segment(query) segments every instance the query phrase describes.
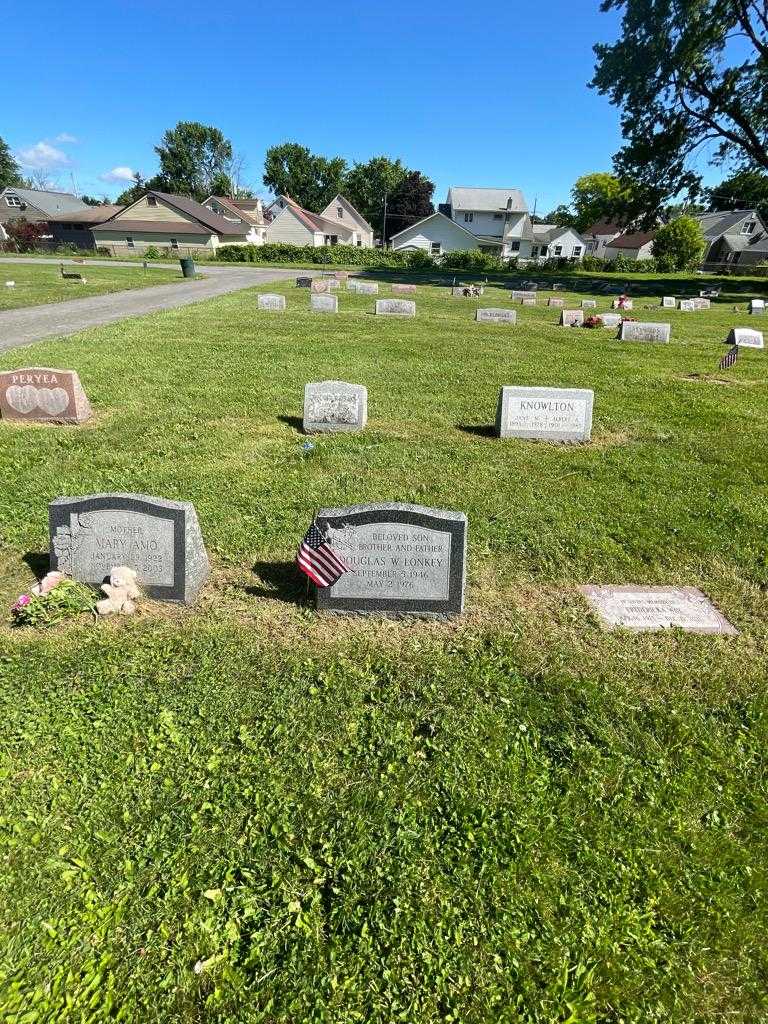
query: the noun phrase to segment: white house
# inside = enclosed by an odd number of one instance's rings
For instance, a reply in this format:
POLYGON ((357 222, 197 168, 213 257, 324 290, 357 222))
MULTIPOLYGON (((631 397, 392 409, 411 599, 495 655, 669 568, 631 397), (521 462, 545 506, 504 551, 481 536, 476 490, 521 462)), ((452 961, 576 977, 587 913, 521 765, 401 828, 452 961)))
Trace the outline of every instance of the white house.
POLYGON ((261 200, 257 199, 249 200, 236 200, 225 197, 209 196, 202 205, 224 220, 235 225, 243 225, 247 232, 245 239, 247 243, 259 245, 264 243, 266 235, 266 226, 263 214, 261 200))
POLYGON ((532 224, 532 230, 534 239, 531 251, 531 258, 542 260, 556 258, 560 258, 572 260, 579 260, 584 256, 585 243, 581 236, 572 228, 548 224, 532 224))
POLYGON ((652 254, 653 241, 656 233, 652 232, 626 232, 613 239, 604 248, 604 258, 608 261, 613 261, 620 255, 629 260, 641 260, 650 258, 652 254))
POLYGON ((365 248, 372 248, 374 243, 373 228, 348 200, 339 193, 320 213, 321 218, 332 221, 349 233, 351 237, 349 244, 365 248))
POLYGON ((623 228, 619 225, 606 221, 600 221, 591 225, 583 232, 586 248, 586 254, 592 256, 604 259, 606 246, 623 233, 623 228))
POLYGON ((436 212, 391 237, 391 247, 395 250, 410 250, 421 249, 436 257, 449 252, 480 249, 479 241, 473 233, 441 212, 436 212))
POLYGON ((303 208, 290 197, 281 195, 266 208, 272 219, 266 226, 266 241, 320 247, 326 245, 342 244, 369 248, 373 246, 373 229, 348 200, 337 195, 321 214, 316 214, 303 208))

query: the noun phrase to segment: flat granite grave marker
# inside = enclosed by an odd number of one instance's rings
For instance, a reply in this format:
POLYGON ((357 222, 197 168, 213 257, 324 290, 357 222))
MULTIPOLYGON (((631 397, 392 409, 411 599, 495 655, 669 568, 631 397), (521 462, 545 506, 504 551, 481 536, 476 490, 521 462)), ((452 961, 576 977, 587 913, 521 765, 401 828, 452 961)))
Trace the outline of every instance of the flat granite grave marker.
POLYGON ((565 299, 557 297, 550 297, 548 300, 548 306, 553 307, 563 308, 565 305, 565 299))
POLYGON ((396 294, 416 294, 417 290, 417 286, 413 284, 402 284, 396 283, 392 285, 392 292, 396 294))
POLYGON ((762 299, 752 299, 750 302, 749 313, 752 315, 764 315, 765 311, 765 301, 762 299))
POLYGON ((311 294, 310 299, 310 308, 315 312, 338 313, 338 300, 337 296, 328 294, 311 294))
POLYGON ((511 293, 511 299, 514 301, 518 301, 522 302, 526 300, 533 300, 531 304, 536 304, 537 295, 536 291, 513 290, 511 293))
POLYGON ((692 587, 580 586, 580 590, 606 627, 611 628, 621 627, 637 631, 653 631, 678 626, 688 632, 737 636, 739 632, 711 603, 701 591, 692 587))
POLYGON ((699 296, 692 299, 693 305, 696 310, 703 310, 711 308, 711 302, 709 298, 699 296))
POLYGON ((535 297, 533 298, 523 298, 521 301, 521 305, 526 306, 537 306, 537 301, 535 297))
POLYGON ((559 322, 561 326, 583 325, 584 317, 583 309, 572 310, 562 309, 559 322))
POLYGON ((486 322, 516 324, 517 312, 514 310, 499 308, 486 307, 477 309, 475 319, 479 322, 486 322))
POLYGON ((566 389, 542 387, 503 386, 500 391, 497 409, 496 424, 497 435, 502 438, 512 437, 524 439, 535 439, 556 442, 586 442, 590 440, 594 397, 594 391, 586 389, 566 389))
POLYGON ((750 329, 742 328, 733 328, 730 332, 726 343, 730 345, 736 345, 740 347, 749 347, 759 349, 764 349, 764 340, 762 332, 750 329))
POLYGON ((617 313, 611 313, 610 312, 599 314, 604 328, 611 328, 618 327, 621 323, 623 319, 622 315, 617 313))
POLYGON ((325 293, 329 291, 329 280, 325 278, 313 278, 310 285, 310 289, 313 293, 320 294, 325 293))
POLYGON ((677 302, 675 296, 663 296, 661 304, 662 308, 676 308, 677 302))
POLYGON ((68 424, 80 424, 86 422, 92 415, 90 404, 76 371, 37 367, 27 367, 19 369, 0 372, 0 418, 11 420, 68 424))
POLYGON ((671 327, 670 323, 654 322, 644 322, 623 320, 620 333, 620 340, 663 343, 668 343, 670 339, 671 327))
POLYGON ((483 295, 485 289, 481 286, 473 285, 460 285, 451 287, 451 294, 455 297, 464 297, 475 298, 483 295))
POLYGON ((375 305, 375 311, 376 315, 407 317, 415 317, 416 313, 416 305, 415 301, 401 299, 386 298, 376 300, 375 305))
POLYGON ((367 282, 350 279, 347 284, 348 290, 361 294, 378 294, 379 290, 379 285, 375 282, 367 282))
POLYGON ((278 294, 268 293, 258 295, 258 308, 266 310, 283 311, 286 307, 286 303, 285 296, 278 294))
POLYGON ((78 497, 60 497, 49 504, 50 552, 50 568, 82 582, 97 585, 101 584, 114 566, 125 565, 137 570, 139 584, 150 598, 191 603, 208 576, 209 564, 194 506, 190 503, 163 499, 139 494, 105 493, 78 497))
POLYGON ((312 278, 307 276, 301 276, 296 278, 296 287, 301 288, 311 288, 312 278))
POLYGON ((596 308, 596 301, 589 299, 583 299, 581 302, 581 309, 592 308, 596 308))
POLYGON ((364 429, 367 421, 367 390, 364 386, 340 381, 331 380, 306 384, 304 394, 303 429, 305 433, 355 432, 364 429))
POLYGON ((691 312, 695 312, 697 308, 693 299, 687 299, 685 300, 681 299, 678 304, 678 308, 680 311, 691 312))
POLYGON ((332 587, 317 588, 317 609, 330 612, 389 615, 412 615, 430 618, 459 615, 463 611, 465 579, 467 520, 463 513, 400 503, 383 503, 321 510, 316 517, 316 524, 334 550, 355 570, 344 574, 332 587))

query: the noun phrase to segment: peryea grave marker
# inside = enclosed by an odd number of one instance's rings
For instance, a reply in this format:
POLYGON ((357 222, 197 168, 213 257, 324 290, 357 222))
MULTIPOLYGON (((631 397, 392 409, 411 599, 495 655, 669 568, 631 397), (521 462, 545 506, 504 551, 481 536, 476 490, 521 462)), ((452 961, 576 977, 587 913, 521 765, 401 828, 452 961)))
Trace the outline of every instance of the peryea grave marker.
POLYGON ((139 494, 107 493, 78 497, 61 497, 49 504, 50 548, 50 567, 82 582, 100 585, 114 566, 125 565, 137 570, 139 584, 151 598, 191 603, 209 574, 209 564, 195 510, 191 503, 167 500, 139 494))
POLYGON ((624 320, 621 325, 620 340, 665 343, 670 342, 671 324, 658 322, 644 322, 624 320))
POLYGON ((375 311, 376 315, 407 317, 415 317, 416 313, 416 301, 400 299, 385 298, 376 300, 375 305, 375 311))
POLYGON ((334 313, 338 312, 338 299, 336 295, 322 294, 311 294, 310 299, 310 306, 313 311, 330 313, 334 313))
POLYGON ((711 634, 739 635, 738 631, 711 603, 701 591, 692 587, 583 586, 579 588, 604 624, 610 628, 620 627, 637 631, 653 631, 677 626, 688 632, 711 634))
POLYGON ((73 371, 39 367, 28 367, 20 369, 0 372, 0 417, 11 420, 73 424, 83 423, 91 417, 91 408, 77 373, 73 371))
POLYGON ((496 433, 502 438, 536 439, 557 442, 586 442, 590 440, 594 397, 594 391, 586 389, 560 389, 556 388, 505 386, 500 391, 496 420, 496 433))
POLYGON ((764 349, 764 340, 762 332, 750 329, 742 328, 732 328, 727 339, 727 344, 760 349, 764 349))
POLYGON ((367 423, 367 389, 363 386, 340 381, 325 381, 306 384, 304 394, 303 428, 306 433, 352 432, 362 430, 367 423))
POLYGON ((515 324, 517 315, 515 310, 500 308, 493 308, 487 307, 477 309, 475 319, 479 322, 487 322, 515 324))
POLYGON ((463 513, 397 503, 384 503, 322 510, 317 515, 316 524, 334 550, 353 568, 330 587, 317 589, 318 610, 364 614, 409 615, 436 617, 459 615, 463 610, 465 578, 467 521, 463 513))
POLYGON ((279 294, 269 293, 258 295, 258 308, 260 309, 281 311, 285 310, 286 306, 285 296, 279 294))

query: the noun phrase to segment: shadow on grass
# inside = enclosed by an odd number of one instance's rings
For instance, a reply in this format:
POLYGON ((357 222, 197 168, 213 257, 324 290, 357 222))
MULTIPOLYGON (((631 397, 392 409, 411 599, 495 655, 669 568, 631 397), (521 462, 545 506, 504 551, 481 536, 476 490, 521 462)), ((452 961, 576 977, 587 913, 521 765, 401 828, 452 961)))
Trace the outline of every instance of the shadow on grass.
POLYGON ((27 564, 36 577, 40 580, 50 570, 50 557, 48 552, 28 552, 23 555, 22 561, 27 564))
POLYGON ((497 436, 495 425, 483 424, 484 425, 464 424, 458 423, 455 427, 462 432, 484 438, 496 438, 497 436))
POLYGON ((262 586, 247 586, 244 591, 251 596, 268 598, 298 605, 306 605, 309 599, 308 580, 298 569, 294 561, 279 561, 275 562, 258 562, 254 564, 253 571, 262 586))
POLYGON ((303 434, 303 419, 298 416, 281 415, 276 418, 280 421, 284 423, 298 432, 303 434))

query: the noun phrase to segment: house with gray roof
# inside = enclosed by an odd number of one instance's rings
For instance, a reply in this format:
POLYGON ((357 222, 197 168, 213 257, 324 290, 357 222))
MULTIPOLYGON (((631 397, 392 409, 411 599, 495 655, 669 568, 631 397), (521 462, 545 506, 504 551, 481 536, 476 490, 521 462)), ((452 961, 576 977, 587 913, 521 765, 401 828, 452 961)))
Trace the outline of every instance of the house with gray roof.
POLYGON ((751 267, 768 260, 768 230, 755 208, 746 210, 722 211, 703 214, 697 217, 708 245, 702 264, 713 268, 724 265, 751 267))
POLYGON ((585 250, 585 243, 581 236, 572 228, 549 224, 532 224, 533 240, 531 259, 556 259, 579 260, 583 257, 585 250))
POLYGON ((290 196, 281 194, 267 208, 266 214, 272 217, 266 228, 266 241, 317 247, 342 244, 369 248, 373 247, 373 228, 344 196, 337 195, 319 215, 302 207, 290 196))
POLYGON ((23 219, 29 222, 41 222, 64 215, 86 211, 90 208, 80 199, 71 193, 23 188, 7 186, 0 191, 0 224, 15 220, 23 219))

